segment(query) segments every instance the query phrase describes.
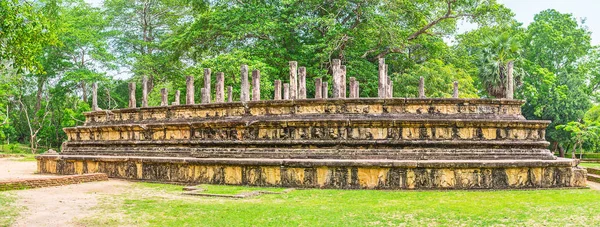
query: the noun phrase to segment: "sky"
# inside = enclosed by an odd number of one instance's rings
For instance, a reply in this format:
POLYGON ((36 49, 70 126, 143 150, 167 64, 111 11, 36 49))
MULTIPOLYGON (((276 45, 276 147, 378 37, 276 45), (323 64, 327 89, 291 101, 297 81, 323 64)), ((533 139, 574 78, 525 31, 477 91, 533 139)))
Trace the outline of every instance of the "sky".
POLYGON ((498 0, 498 2, 503 4, 515 13, 515 18, 525 26, 532 22, 534 18, 534 15, 541 11, 548 9, 555 9, 562 13, 569 13, 579 20, 581 19, 585 19, 585 25, 592 34, 592 44, 596 45, 600 44, 600 0, 498 0))

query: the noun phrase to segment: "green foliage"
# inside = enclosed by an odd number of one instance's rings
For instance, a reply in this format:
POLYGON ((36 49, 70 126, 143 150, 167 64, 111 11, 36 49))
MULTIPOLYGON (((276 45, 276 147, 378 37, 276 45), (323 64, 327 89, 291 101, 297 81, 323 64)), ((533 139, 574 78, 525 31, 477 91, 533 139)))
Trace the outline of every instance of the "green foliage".
POLYGON ((441 97, 450 98, 453 94, 453 82, 458 80, 459 86, 459 98, 478 98, 477 90, 473 85, 473 79, 465 71, 450 64, 445 64, 440 60, 432 60, 416 66, 414 70, 408 70, 405 74, 399 75, 394 75, 394 87, 396 87, 394 95, 398 97, 418 97, 418 91, 419 77, 424 77, 425 81, 425 93, 427 97, 441 97))

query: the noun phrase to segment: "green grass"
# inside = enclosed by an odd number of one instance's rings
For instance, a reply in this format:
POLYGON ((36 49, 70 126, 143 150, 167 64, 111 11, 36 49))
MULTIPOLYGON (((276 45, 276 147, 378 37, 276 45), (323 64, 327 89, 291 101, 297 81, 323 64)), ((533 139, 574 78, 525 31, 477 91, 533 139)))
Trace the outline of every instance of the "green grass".
POLYGON ((19 209, 15 207, 12 205, 15 199, 13 196, 6 193, 0 193, 0 226, 10 226, 12 222, 14 222, 15 219, 17 215, 18 215, 19 209))
MULTIPOLYGON (((138 189, 117 199, 104 200, 97 217, 84 222, 94 225, 191 226, 379 226, 383 225, 424 226, 495 226, 499 225, 516 226, 600 226, 600 191, 587 189, 571 190, 474 191, 388 191, 366 190, 296 190, 286 194, 272 194, 244 199, 234 199, 181 196, 182 186, 151 184, 139 184, 138 189)), ((235 186, 211 186, 205 186, 207 193, 234 193, 255 188, 235 186)))
POLYGON ((584 162, 586 163, 580 163, 579 166, 587 168, 600 168, 600 163, 584 162))

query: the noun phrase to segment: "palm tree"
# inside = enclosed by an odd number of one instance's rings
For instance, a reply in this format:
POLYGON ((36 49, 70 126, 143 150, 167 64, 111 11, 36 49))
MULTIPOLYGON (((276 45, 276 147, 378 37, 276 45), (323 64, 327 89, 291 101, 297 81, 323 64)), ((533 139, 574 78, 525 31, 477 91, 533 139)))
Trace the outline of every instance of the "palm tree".
MULTIPOLYGON (((508 74, 509 68, 512 66, 516 59, 520 54, 520 42, 510 34, 506 32, 496 36, 487 37, 483 43, 483 47, 480 52, 478 65, 479 69, 479 76, 485 89, 487 90, 488 94, 497 98, 507 98, 508 74)), ((521 73, 515 73, 516 76, 521 73)))

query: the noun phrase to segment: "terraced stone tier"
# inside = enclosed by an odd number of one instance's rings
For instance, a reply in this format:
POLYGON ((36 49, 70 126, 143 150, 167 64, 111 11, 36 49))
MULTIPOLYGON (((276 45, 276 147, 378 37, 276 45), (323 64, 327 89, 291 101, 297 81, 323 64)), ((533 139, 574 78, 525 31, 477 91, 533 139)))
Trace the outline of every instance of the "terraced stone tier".
POLYGON ((69 138, 63 147, 63 154, 76 155, 125 155, 144 156, 246 158, 383 159, 410 160, 511 159, 530 159, 551 160, 555 158, 546 148, 548 144, 544 139, 547 121, 526 121, 520 113, 520 105, 524 102, 516 100, 454 99, 359 99, 335 100, 288 100, 227 103, 144 108, 91 112, 86 114, 87 120, 84 126, 64 129, 69 138))
POLYGON ((424 161, 376 160, 302 159, 244 159, 194 158, 86 156, 59 155, 38 156, 38 172, 68 174, 79 174, 100 172, 107 173, 109 177, 150 181, 177 182, 192 184, 218 184, 318 188, 363 189, 512 189, 535 188, 586 187, 586 170, 574 166, 576 162, 569 159, 547 160, 499 160, 483 161, 479 160, 445 161, 434 160, 424 161))
POLYGON ((486 188, 580 187, 585 185, 585 170, 579 169, 575 160, 557 159, 547 148, 549 144, 545 139, 545 130, 550 121, 527 121, 521 114, 520 106, 525 102, 516 100, 468 99, 359 99, 281 100, 221 103, 121 109, 86 113, 86 124, 82 126, 64 129, 68 137, 59 155, 38 156, 39 172, 67 174, 105 172, 111 177, 156 181, 298 187, 420 189, 435 188, 475 189, 486 188))

